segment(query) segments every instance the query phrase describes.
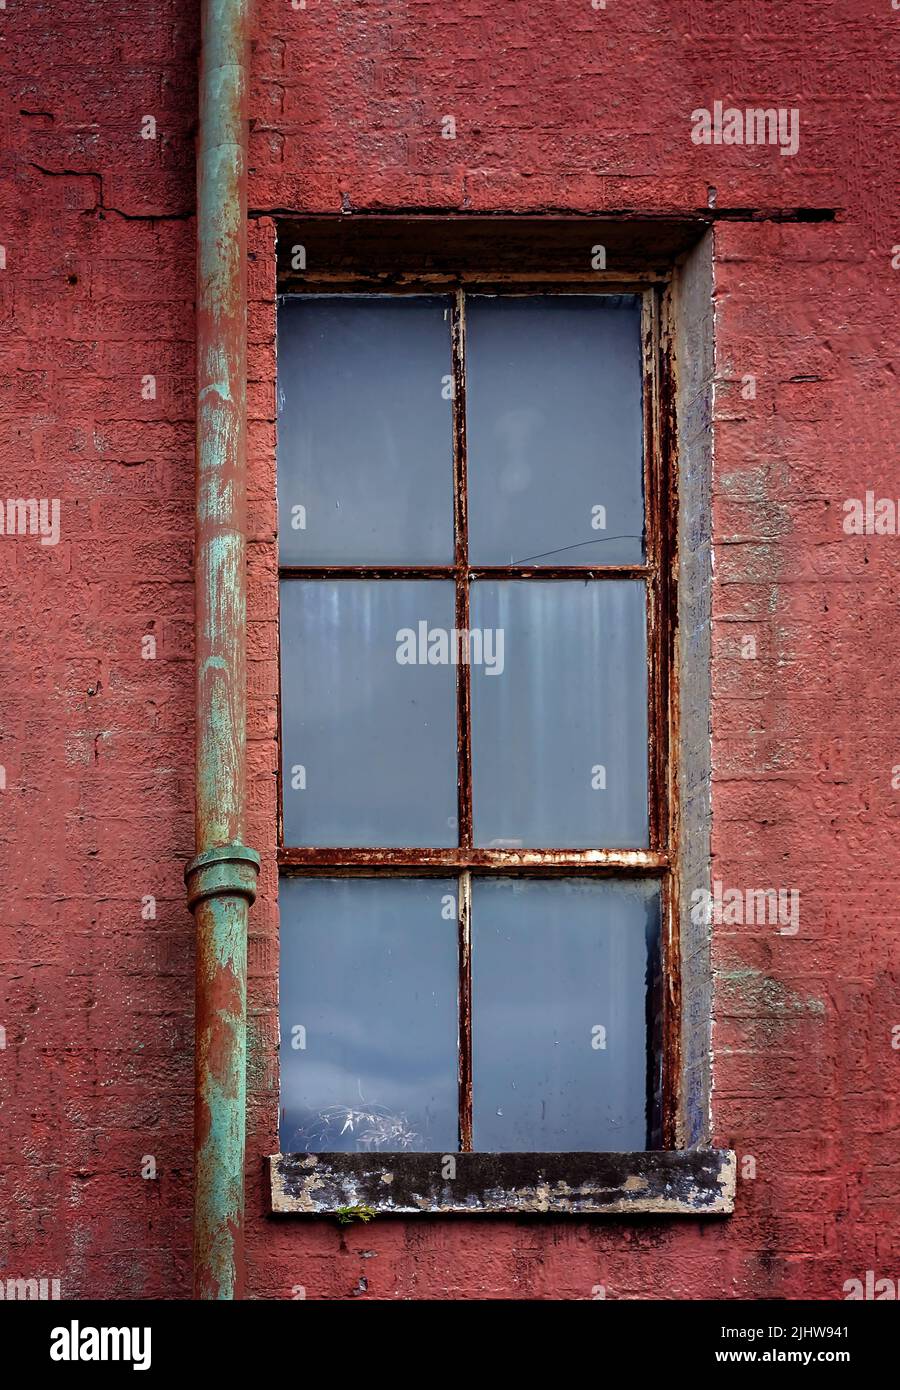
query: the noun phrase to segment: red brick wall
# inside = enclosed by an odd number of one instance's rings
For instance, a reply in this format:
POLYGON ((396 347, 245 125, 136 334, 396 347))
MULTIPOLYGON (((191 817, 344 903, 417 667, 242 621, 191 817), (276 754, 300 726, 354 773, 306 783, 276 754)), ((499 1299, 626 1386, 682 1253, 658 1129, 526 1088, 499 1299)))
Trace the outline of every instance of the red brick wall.
MULTIPOLYGON (((899 495, 892 330, 896 320, 896 12, 888 0, 796 0, 789 4, 548 0, 539 5, 340 0, 261 0, 256 9, 251 149, 251 328, 250 841, 263 853, 262 898, 252 912, 248 1242, 251 1295, 365 1296, 587 1298, 600 1283, 611 1297, 839 1297, 846 1278, 896 1274, 900 1262, 897 1067, 891 1028, 900 1022, 897 906, 890 868, 900 744, 893 657, 900 538, 843 534, 845 498, 899 495), (367 1229, 267 1220, 261 1158, 277 1146, 277 928, 274 862, 275 599, 273 213, 396 210, 681 214, 715 207, 716 417, 714 480, 713 874, 727 885, 799 888, 802 920, 796 937, 760 927, 715 928, 714 1138, 756 1159, 756 1179, 740 1180, 736 1216, 724 1221, 378 1220, 367 1229), (799 108, 800 151, 692 144, 691 111, 714 103, 799 108), (834 221, 778 222, 773 211, 836 208, 834 221), (757 637, 757 660, 741 659, 742 636, 757 637), (756 399, 741 399, 740 378, 756 375, 756 399), (440 138, 444 115, 456 117, 457 140, 440 138)), ((53 1, 0 11, 4 81, 0 304, 2 495, 61 499, 60 544, 0 535, 2 860, 0 1184, 0 1272, 61 1276, 64 1296, 185 1297, 189 1291, 190 1227, 192 932, 180 875, 191 850, 192 741, 193 145, 197 16, 194 4, 53 1), (156 399, 141 397, 145 376, 156 376, 156 399), (145 115, 156 119, 156 139, 140 136, 145 115), (155 1157, 157 1178, 142 1177, 144 1155, 155 1157)))

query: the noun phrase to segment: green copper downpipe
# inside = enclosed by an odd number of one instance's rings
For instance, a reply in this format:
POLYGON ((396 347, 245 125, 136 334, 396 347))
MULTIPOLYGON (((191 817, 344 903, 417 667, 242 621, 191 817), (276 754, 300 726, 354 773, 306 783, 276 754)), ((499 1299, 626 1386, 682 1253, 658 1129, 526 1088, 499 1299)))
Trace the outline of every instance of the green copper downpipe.
POLYGON ((196 767, 196 856, 185 870, 188 903, 195 916, 196 946, 194 1206, 194 1298, 240 1299, 243 1289, 247 919, 256 891, 259 856, 244 845, 246 720, 246 519, 246 162, 250 0, 202 0, 197 183, 197 296, 196 319, 197 405, 195 557, 196 767))

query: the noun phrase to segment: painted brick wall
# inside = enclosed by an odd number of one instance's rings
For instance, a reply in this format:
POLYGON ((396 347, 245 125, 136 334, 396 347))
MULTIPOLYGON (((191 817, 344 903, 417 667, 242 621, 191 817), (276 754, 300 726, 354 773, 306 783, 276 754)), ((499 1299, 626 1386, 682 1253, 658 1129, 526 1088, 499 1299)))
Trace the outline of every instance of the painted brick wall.
MULTIPOLYGON (((250 841, 263 852, 262 898, 252 912, 248 1247, 251 1296, 406 1298, 590 1298, 596 1284, 613 1297, 840 1297, 845 1279, 900 1269, 900 1106, 892 1028, 900 1023, 900 937, 891 867, 900 736, 893 656, 900 538, 843 533, 844 499, 900 495, 896 453, 896 156, 898 12, 888 0, 810 0, 765 4, 560 0, 525 6, 491 0, 259 1, 255 18, 251 202, 250 841), (366 1229, 267 1220, 261 1158, 277 1147, 277 928, 274 861, 276 606, 274 524, 274 219, 277 212, 714 212, 716 358, 714 491, 713 876, 728 886, 800 889, 800 932, 725 925, 714 928, 714 1138, 756 1162, 728 1222, 379 1221, 366 1229), (800 151, 691 143, 691 112, 716 102, 799 109, 800 151), (833 220, 796 220, 796 210, 834 210, 833 220), (443 116, 455 117, 456 140, 441 138, 443 116), (756 398, 741 396, 745 375, 756 376, 756 398)), ((60 543, 0 535, 2 932, 0 938, 0 1272, 57 1276, 72 1297, 183 1297, 189 1293, 190 1225, 192 930, 180 876, 191 851, 192 708, 193 178, 197 5, 171 0, 140 8, 121 0, 9 0, 0 17, 3 80, 0 307, 2 495, 61 499, 60 543)))

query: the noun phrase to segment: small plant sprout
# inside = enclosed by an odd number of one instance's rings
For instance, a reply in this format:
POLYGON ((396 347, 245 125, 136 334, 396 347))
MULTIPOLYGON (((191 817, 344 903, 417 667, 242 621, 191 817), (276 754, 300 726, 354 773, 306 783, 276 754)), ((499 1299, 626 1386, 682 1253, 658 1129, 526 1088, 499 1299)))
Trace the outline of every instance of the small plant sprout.
POLYGON ((354 1204, 340 1207, 336 1209, 336 1216, 339 1226, 351 1226, 355 1220, 365 1224, 374 1219, 376 1213, 374 1209, 364 1204, 354 1204))

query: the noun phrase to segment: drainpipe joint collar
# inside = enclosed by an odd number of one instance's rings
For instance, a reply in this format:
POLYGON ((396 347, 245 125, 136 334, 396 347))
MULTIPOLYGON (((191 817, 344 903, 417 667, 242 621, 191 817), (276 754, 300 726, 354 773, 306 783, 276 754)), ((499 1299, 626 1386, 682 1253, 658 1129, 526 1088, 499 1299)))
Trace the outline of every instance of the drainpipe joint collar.
POLYGON ((184 873, 189 908, 193 910, 199 902, 211 897, 226 896, 244 896, 251 905, 256 898, 257 880, 261 861, 258 852, 242 844, 234 843, 210 849, 196 856, 186 867, 184 873))

